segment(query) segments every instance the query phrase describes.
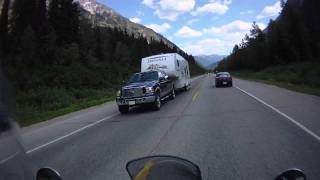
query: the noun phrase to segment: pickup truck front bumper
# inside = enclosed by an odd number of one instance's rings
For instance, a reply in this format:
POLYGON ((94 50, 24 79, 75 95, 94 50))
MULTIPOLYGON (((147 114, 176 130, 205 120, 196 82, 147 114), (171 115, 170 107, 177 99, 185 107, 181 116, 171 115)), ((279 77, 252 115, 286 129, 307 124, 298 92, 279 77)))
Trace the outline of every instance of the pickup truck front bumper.
POLYGON ((151 103, 155 101, 155 95, 151 95, 147 96, 137 97, 132 98, 116 97, 116 101, 119 106, 127 105, 132 106, 146 104, 151 103))

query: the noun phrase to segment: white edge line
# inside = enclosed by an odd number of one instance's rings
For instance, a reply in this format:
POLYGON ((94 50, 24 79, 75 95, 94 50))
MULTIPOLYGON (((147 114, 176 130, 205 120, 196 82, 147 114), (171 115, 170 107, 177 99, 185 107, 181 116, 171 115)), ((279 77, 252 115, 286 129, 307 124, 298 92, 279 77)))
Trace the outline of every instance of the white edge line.
POLYGON ((278 113, 297 126, 310 135, 320 142, 320 137, 316 134, 301 124, 291 117, 286 114, 282 112, 278 109, 274 107, 271 105, 270 105, 257 97, 246 91, 242 89, 237 86, 235 86, 236 88, 249 96, 253 98, 259 102, 263 104, 268 107, 274 111, 278 113))
POLYGON ((29 154, 33 152, 43 148, 49 145, 64 139, 68 137, 76 134, 86 129, 96 125, 102 122, 110 119, 114 117, 119 114, 114 114, 110 116, 108 116, 102 119, 90 124, 83 127, 65 135, 61 137, 55 139, 49 142, 42 145, 36 147, 32 149, 27 151, 26 153, 29 154))
POLYGON ((13 158, 21 152, 19 151, 16 152, 12 154, 8 157, 2 160, 0 160, 0 165, 3 164, 13 158))

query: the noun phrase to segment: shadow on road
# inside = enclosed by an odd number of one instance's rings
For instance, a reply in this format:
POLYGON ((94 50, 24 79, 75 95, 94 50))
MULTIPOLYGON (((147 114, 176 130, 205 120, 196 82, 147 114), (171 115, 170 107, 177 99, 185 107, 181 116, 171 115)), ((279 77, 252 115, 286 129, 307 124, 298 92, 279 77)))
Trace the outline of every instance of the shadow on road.
MULTIPOLYGON (((150 105, 142 105, 131 107, 130 106, 130 111, 127 113, 122 115, 138 114, 145 113, 151 113, 156 111, 152 108, 152 104, 148 104, 150 105)), ((161 101, 161 106, 165 106, 165 103, 166 105, 169 101, 173 101, 168 98, 168 99, 161 101)), ((184 93, 185 92, 176 92, 176 98, 184 93)))

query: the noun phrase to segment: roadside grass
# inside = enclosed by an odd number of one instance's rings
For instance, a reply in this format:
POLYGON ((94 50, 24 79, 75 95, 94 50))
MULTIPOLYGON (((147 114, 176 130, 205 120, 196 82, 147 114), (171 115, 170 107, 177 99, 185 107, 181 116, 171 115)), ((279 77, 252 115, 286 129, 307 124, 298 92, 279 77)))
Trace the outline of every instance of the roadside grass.
POLYGON ((310 62, 306 63, 299 63, 287 65, 284 65, 267 68, 264 70, 257 72, 243 71, 233 72, 232 74, 236 77, 244 79, 251 80, 268 84, 274 85, 291 90, 304 93, 320 96, 320 63, 313 63, 310 62))
MULTIPOLYGON (((39 88, 25 92, 17 92, 15 95, 15 105, 16 103, 15 111, 16 119, 20 126, 24 127, 41 122, 49 120, 53 118, 67 114, 73 112, 84 109, 94 106, 102 104, 109 101, 115 100, 115 96, 116 92, 114 89, 118 89, 118 87, 115 87, 107 89, 73 89, 57 88, 39 87, 39 88)), ((201 73, 196 73, 198 74, 193 74, 192 78, 202 75, 201 73)))
POLYGON ((99 105, 104 103, 115 99, 115 91, 107 89, 98 90, 90 89, 84 89, 80 90, 76 89, 40 89, 40 90, 21 93, 16 96, 16 117, 17 121, 21 127, 25 127, 30 125, 44 121, 63 115, 83 109, 94 106, 99 105))

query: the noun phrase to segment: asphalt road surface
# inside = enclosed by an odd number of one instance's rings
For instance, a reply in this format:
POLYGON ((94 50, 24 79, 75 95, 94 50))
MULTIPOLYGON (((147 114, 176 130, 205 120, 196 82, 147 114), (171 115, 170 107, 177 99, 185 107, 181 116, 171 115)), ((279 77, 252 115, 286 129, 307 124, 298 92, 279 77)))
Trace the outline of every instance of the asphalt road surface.
POLYGON ((23 137, 26 149, 33 163, 43 166, 49 166, 58 170, 62 175, 64 179, 92 180, 128 180, 129 178, 125 170, 126 161, 144 156, 160 154, 174 155, 189 159, 200 166, 204 179, 271 179, 288 168, 296 167, 304 170, 308 177, 315 180, 320 179, 320 98, 290 91, 273 86, 242 80, 234 80, 234 88, 213 88, 213 76, 204 75, 193 80, 191 89, 184 93, 180 93, 175 100, 165 102, 159 112, 140 108, 133 108, 130 113, 125 115, 119 115, 115 102, 110 102, 103 105, 74 113, 22 129, 23 137))

